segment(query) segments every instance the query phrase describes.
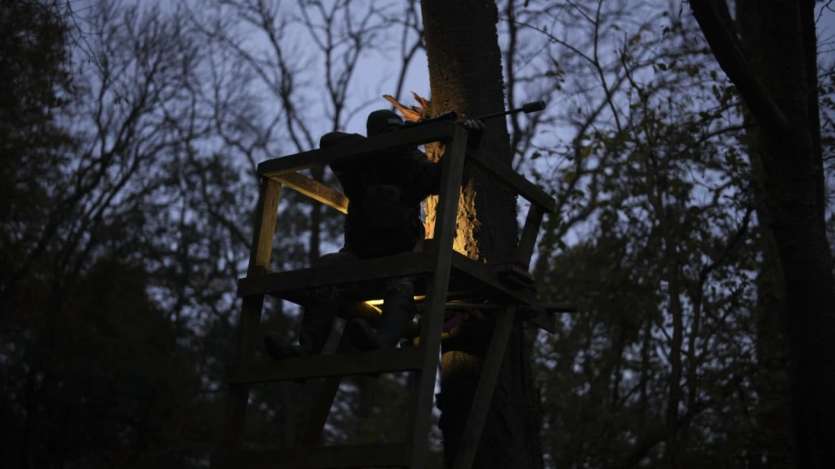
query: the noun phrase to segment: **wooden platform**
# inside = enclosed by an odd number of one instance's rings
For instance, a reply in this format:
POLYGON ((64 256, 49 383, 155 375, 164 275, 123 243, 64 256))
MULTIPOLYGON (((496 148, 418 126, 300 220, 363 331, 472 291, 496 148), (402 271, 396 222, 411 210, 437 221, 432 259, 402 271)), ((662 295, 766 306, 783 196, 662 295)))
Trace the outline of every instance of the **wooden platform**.
MULTIPOLYGON (((345 286, 357 301, 383 298, 384 282, 388 278, 411 276, 417 278, 415 295, 427 294, 427 282, 433 271, 435 255, 431 253, 404 253, 389 257, 330 264, 326 266, 257 275, 240 279, 238 286, 238 296, 269 295, 301 304, 312 289, 330 286, 345 286)), ((532 291, 512 288, 501 280, 498 272, 488 264, 477 262, 457 253, 453 253, 448 297, 484 298, 499 304, 513 304, 534 307, 538 306, 532 291)))
POLYGON ((554 212, 555 202, 547 193, 509 168, 466 153, 467 130, 452 122, 436 122, 370 138, 351 146, 316 150, 265 161, 258 166, 261 185, 247 276, 238 281, 238 295, 243 298, 237 344, 228 377, 227 405, 223 438, 212 459, 212 468, 305 467, 309 468, 426 467, 435 386, 447 300, 459 297, 493 315, 494 326, 454 467, 458 469, 471 468, 511 331, 516 323, 541 317, 530 313, 545 309, 537 304, 527 269, 544 214, 554 212), (323 266, 284 272, 269 272, 277 218, 278 202, 282 188, 290 188, 345 214, 349 201, 339 192, 298 172, 307 168, 324 166, 339 158, 362 158, 374 153, 436 141, 443 142, 447 148, 441 163, 441 179, 434 236, 422 252, 411 252, 383 258, 338 261, 323 266), (420 347, 357 353, 343 336, 336 354, 279 360, 263 360, 257 350, 261 338, 260 323, 264 297, 268 295, 302 304, 317 287, 341 286, 340 293, 358 301, 382 298, 386 279, 408 276, 416 279, 416 294, 427 296, 422 304, 420 347), (409 437, 402 443, 360 446, 321 446, 321 435, 342 376, 374 374, 396 371, 412 371, 411 414, 403 421, 409 437), (492 265, 470 260, 452 250, 459 193, 465 164, 484 172, 531 203, 520 238, 508 265, 492 265), (321 385, 293 451, 253 450, 242 441, 251 385, 286 380, 304 380, 316 378, 321 385))

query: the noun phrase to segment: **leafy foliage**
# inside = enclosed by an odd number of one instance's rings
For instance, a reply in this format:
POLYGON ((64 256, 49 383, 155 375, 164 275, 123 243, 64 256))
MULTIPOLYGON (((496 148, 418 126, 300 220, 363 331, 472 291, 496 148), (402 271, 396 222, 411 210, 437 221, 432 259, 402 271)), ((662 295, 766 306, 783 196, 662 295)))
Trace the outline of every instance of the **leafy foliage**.
MULTIPOLYGON (((161 7, 104 1, 77 12, 63 2, 15 0, 0 6, 0 419, 4 422, 0 455, 5 467, 203 467, 222 421, 223 378, 236 327, 235 280, 245 269, 255 193, 254 167, 261 159, 315 148, 318 133, 351 127, 367 104, 356 73, 368 57, 403 56, 395 94, 402 92, 408 66, 421 49, 419 12, 414 1, 383 6, 378 2, 212 2, 161 7), (303 50, 300 38, 312 38, 314 45, 303 50)), ((499 22, 509 106, 540 98, 551 103, 546 113, 508 118, 515 166, 556 196, 560 213, 546 221, 534 265, 544 301, 576 304, 579 313, 560 316, 556 334, 531 337, 541 404, 543 446, 548 467, 785 466, 785 358, 772 310, 777 292, 751 182, 751 147, 736 89, 719 73, 689 12, 648 2, 562 2, 503 0, 499 22)), ((369 442, 402 434, 404 377, 350 380, 342 389, 327 428, 328 441, 369 442)), ((274 262, 276 268, 300 267, 339 245, 340 217, 284 192, 274 262)), ((258 447, 290 445, 306 416, 299 410, 309 388, 293 383, 260 388, 252 398, 248 443, 258 447)), ((831 181, 835 78, 830 64, 821 63, 821 139, 826 172, 831 181)), ((269 302, 263 326, 292 340, 297 318, 293 306, 269 302)))

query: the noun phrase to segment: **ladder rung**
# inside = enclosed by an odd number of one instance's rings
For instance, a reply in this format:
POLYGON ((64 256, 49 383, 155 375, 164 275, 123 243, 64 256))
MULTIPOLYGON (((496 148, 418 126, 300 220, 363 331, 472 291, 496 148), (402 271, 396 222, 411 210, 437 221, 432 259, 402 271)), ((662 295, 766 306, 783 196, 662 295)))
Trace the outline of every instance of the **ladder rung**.
POLYGON ((295 358, 277 361, 269 360, 258 360, 239 369, 229 381, 234 384, 259 383, 338 376, 345 376, 397 371, 420 370, 422 366, 423 349, 388 349, 371 352, 342 353, 295 358))
MULTIPOLYGON (((328 446, 311 448, 304 468, 355 468, 378 467, 406 467, 408 463, 407 459, 409 455, 408 446, 404 444, 380 444, 374 445, 328 446)), ((248 469, 285 467, 296 462, 293 450, 232 450, 219 453, 223 460, 221 467, 248 469)))

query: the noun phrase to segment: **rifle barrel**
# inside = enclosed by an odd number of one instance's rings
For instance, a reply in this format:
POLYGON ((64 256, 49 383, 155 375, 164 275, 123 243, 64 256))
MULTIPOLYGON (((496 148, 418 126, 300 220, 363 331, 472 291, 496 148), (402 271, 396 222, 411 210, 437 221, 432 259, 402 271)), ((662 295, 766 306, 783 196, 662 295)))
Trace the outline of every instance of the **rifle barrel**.
POLYGON ((513 114, 520 112, 525 112, 526 114, 541 111, 545 109, 545 101, 536 101, 534 102, 525 103, 522 107, 518 108, 491 113, 481 116, 476 119, 481 120, 486 120, 506 115, 513 114))
MULTIPOLYGON (((500 111, 487 114, 473 118, 476 120, 488 120, 494 118, 516 113, 523 112, 527 114, 544 110, 546 105, 544 101, 536 101, 523 104, 522 107, 513 109, 500 111)), ((416 123, 407 123, 406 126, 423 125, 432 122, 451 120, 456 121, 459 116, 455 111, 450 111, 436 117, 426 120, 420 121, 416 123)))

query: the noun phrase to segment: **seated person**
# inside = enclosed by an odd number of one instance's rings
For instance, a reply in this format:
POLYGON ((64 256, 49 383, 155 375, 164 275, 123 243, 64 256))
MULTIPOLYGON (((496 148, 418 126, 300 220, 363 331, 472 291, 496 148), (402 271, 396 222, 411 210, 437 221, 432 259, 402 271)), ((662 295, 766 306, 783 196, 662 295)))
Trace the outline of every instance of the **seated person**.
MULTIPOLYGON (((432 162, 413 145, 374 154, 364 154, 337 160, 330 164, 350 202, 344 228, 344 247, 337 253, 325 255, 316 262, 319 266, 348 259, 381 257, 414 250, 425 237, 420 204, 428 196, 439 192, 441 165, 432 162)), ((354 347, 363 350, 394 347, 400 339, 403 329, 415 314, 414 293, 414 279, 406 277, 388 279, 385 284, 381 319, 376 329, 367 319, 355 318, 346 325, 346 333, 354 347)), ((346 296, 332 287, 313 290, 304 305, 305 309, 298 346, 280 346, 272 336, 265 338, 266 351, 275 358, 319 353, 324 346, 338 310, 347 306, 342 298, 346 296)), ((370 114, 367 121, 367 131, 369 137, 400 129, 405 125, 402 119, 392 111, 378 110, 370 114)), ((332 132, 321 137, 320 148, 326 148, 338 145, 346 147, 365 141, 361 135, 332 132)), ((471 131, 473 143, 477 144, 483 123, 470 120, 463 123, 471 131)))

